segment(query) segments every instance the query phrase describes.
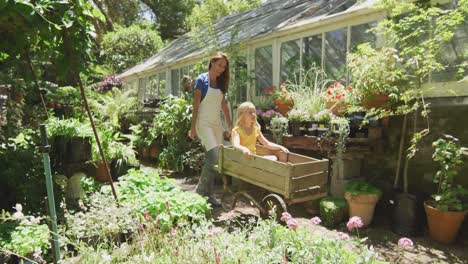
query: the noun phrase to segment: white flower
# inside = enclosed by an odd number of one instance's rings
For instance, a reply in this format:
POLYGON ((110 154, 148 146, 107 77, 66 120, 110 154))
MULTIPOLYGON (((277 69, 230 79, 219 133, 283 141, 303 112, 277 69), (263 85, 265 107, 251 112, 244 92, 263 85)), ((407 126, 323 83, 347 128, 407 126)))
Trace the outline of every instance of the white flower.
POLYGON ((111 260, 111 256, 105 253, 104 252, 101 256, 103 261, 108 262, 112 261, 111 260))
POLYGON ((16 206, 12 208, 16 209, 17 212, 22 212, 23 209, 21 204, 16 204, 16 206))
POLYGON ((15 212, 12 216, 14 217, 12 218, 19 219, 20 219, 24 217, 24 214, 21 212, 15 212))

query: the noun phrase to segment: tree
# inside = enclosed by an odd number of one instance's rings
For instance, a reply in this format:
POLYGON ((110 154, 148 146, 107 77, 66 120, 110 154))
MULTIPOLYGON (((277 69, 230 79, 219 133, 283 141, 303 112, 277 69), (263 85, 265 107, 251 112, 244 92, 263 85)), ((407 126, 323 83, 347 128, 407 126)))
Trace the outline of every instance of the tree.
POLYGON ((155 15, 157 24, 158 24, 162 39, 165 40, 174 39, 178 36, 186 32, 187 29, 184 23, 187 16, 189 15, 196 3, 196 0, 182 0, 177 1, 171 0, 140 0, 150 8, 155 15))
POLYGON ((104 63, 108 66, 115 72, 120 72, 131 66, 133 66, 159 51, 164 45, 162 40, 158 32, 152 29, 150 24, 140 23, 136 23, 128 27, 117 26, 113 32, 107 33, 104 37, 103 43, 104 63))

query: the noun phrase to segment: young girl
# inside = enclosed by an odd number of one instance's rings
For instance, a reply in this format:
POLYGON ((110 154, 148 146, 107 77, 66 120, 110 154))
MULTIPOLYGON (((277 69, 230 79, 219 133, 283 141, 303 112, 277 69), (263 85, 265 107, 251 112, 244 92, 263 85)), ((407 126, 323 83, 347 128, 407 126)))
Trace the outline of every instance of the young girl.
MULTIPOLYGON (((239 106, 237 110, 237 114, 236 127, 232 131, 232 143, 234 148, 241 150, 245 157, 249 159, 251 154, 256 154, 256 144, 257 140, 264 146, 269 149, 274 150, 280 150, 288 154, 288 149, 284 147, 274 143, 268 141, 263 135, 257 122, 256 110, 254 105, 250 102, 244 102, 239 106)), ((269 159, 277 160, 276 156, 264 156, 269 159)))

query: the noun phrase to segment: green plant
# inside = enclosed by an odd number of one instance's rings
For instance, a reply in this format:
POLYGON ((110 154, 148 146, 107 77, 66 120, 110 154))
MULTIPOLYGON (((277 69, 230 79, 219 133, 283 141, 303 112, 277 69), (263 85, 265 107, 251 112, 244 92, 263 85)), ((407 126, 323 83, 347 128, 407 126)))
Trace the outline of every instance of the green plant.
POLYGON ((256 109, 263 110, 265 110, 274 109, 274 105, 273 102, 269 96, 258 96, 253 98, 252 99, 252 103, 255 105, 256 109))
POLYGON ((447 211, 462 211, 468 209, 468 204, 463 202, 468 195, 468 191, 460 185, 455 185, 454 179, 458 174, 457 167, 463 163, 463 152, 467 150, 467 148, 461 147, 458 139, 449 135, 444 135, 444 137, 440 138, 433 142, 434 152, 432 157, 434 161, 439 163, 440 167, 434 178, 434 183, 438 184, 437 193, 432 196, 435 202, 435 207, 440 210, 447 211))
POLYGON ((311 119, 309 113, 301 109, 293 109, 288 112, 288 119, 291 121, 301 122, 308 121, 311 119))
POLYGON ((331 122, 332 132, 338 135, 338 137, 335 145, 336 149, 337 156, 340 160, 345 150, 346 152, 346 143, 350 132, 350 128, 348 119, 344 117, 339 117, 333 116, 331 122))
POLYGON ((314 115, 314 119, 318 122, 324 123, 328 123, 330 122, 333 115, 332 114, 329 109, 324 109, 326 110, 323 110, 314 115))
POLYGON ((50 246, 49 242, 50 236, 49 227, 45 224, 40 224, 41 218, 37 217, 29 216, 23 214, 21 204, 16 204, 16 212, 12 215, 8 212, 2 211, 0 218, 0 244, 1 251, 2 251, 8 254, 15 254, 22 258, 29 258, 40 259, 42 254, 46 254, 50 246))
POLYGON ((277 116, 277 117, 272 118, 270 124, 270 128, 277 143, 278 144, 282 144, 282 137, 287 133, 288 129, 288 119, 284 117, 277 116))
POLYGON ((160 165, 164 168, 169 168, 178 171, 183 171, 184 167, 184 154, 191 148, 190 144, 186 141, 187 137, 187 132, 190 128, 191 116, 191 105, 184 99, 172 96, 167 97, 165 101, 160 106, 160 112, 153 120, 153 126, 150 132, 154 139, 159 138, 167 142, 167 147, 163 149, 159 156, 160 165))
POLYGON ((90 124, 86 122, 86 123, 79 120, 75 118, 64 119, 60 119, 55 117, 49 117, 46 123, 49 138, 50 137, 63 136, 66 140, 75 137, 92 137, 92 130, 90 124))
POLYGON ((365 43, 358 46, 356 51, 348 57, 348 68, 352 77, 351 89, 352 104, 361 106, 367 100, 372 99, 380 95, 388 95, 392 101, 398 101, 401 92, 404 92, 403 88, 406 83, 406 74, 401 66, 403 59, 398 55, 398 50, 394 48, 384 47, 380 49, 373 48, 369 43, 365 43))
POLYGON ((327 83, 329 83, 323 70, 313 66, 305 73, 303 75, 300 82, 299 81, 294 83, 289 81, 286 82, 285 86, 287 90, 289 90, 293 99, 295 108, 304 110, 304 111, 308 112, 310 116, 313 116, 325 108, 325 104, 321 97, 322 93, 325 89, 327 83))
POLYGON ((131 132, 130 139, 133 146, 140 147, 144 147, 149 146, 153 143, 153 139, 150 135, 149 128, 145 125, 141 123, 137 125, 135 125, 130 127, 131 132))
POLYGON ((81 105, 81 95, 80 91, 76 88, 71 86, 65 86, 63 87, 59 87, 55 89, 51 88, 48 92, 47 99, 48 97, 49 101, 53 101, 68 105, 72 105, 76 106, 81 105))
POLYGON ((379 196, 383 193, 382 192, 381 190, 370 183, 362 180, 358 180, 354 181, 351 181, 345 185, 345 192, 349 192, 351 195, 370 194, 375 194, 379 196))
POLYGON ((343 198, 331 197, 326 197, 320 201, 320 215, 324 225, 328 227, 333 227, 340 222, 339 221, 343 219, 348 209, 348 206, 346 202, 343 198))

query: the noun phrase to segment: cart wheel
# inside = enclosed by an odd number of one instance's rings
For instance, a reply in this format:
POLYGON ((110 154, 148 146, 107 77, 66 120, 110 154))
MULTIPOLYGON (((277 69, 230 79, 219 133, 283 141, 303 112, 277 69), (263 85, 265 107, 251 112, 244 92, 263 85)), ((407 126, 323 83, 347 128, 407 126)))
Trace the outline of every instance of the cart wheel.
POLYGON ((276 219, 280 218, 283 212, 287 212, 287 208, 286 204, 282 198, 279 195, 275 194, 270 194, 266 196, 265 196, 262 201, 263 212, 261 212, 263 218, 268 218, 269 216, 269 212, 274 208, 274 212, 276 215, 276 219))

